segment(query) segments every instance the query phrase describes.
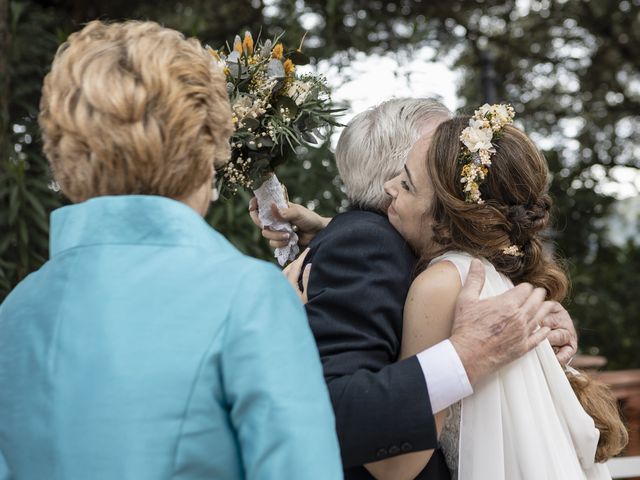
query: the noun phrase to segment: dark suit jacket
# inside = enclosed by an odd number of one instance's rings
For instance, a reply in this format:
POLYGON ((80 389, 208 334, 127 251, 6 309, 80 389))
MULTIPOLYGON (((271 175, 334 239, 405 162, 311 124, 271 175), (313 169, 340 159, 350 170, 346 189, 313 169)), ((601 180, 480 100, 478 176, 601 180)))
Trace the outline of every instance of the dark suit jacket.
MULTIPOLYGON (((400 351, 404 302, 414 274, 416 259, 403 239, 381 213, 364 210, 353 210, 336 216, 324 230, 312 241, 306 261, 313 263, 308 288, 307 313, 319 350, 335 414, 346 480, 373 479, 361 465, 403 453, 437 448, 437 436, 426 383, 417 358, 413 357, 397 362, 400 351)), ((440 452, 436 452, 419 478, 446 479, 450 477, 440 452)))

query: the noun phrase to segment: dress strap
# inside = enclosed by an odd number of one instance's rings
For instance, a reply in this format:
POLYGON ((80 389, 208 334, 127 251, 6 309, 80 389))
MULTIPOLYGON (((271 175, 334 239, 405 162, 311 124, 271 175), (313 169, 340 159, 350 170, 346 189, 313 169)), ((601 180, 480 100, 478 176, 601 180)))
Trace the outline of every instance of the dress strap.
POLYGON ((463 285, 466 281, 471 263, 474 257, 467 253, 459 251, 449 251, 433 259, 428 265, 431 266, 442 261, 449 261, 454 264, 458 271, 463 285))

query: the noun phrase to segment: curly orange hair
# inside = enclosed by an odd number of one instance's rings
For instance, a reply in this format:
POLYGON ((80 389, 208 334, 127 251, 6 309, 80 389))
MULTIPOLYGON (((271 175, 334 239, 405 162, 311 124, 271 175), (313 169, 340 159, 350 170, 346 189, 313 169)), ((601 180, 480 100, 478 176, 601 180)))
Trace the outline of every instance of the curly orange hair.
MULTIPOLYGON (((549 298, 560 301, 567 295, 569 281, 559 260, 545 248, 543 234, 549 226, 552 202, 548 193, 549 173, 545 158, 525 134, 513 126, 505 126, 495 144, 496 153, 491 156, 492 163, 488 175, 479 188, 485 204, 467 203, 460 180, 462 164, 458 161, 461 131, 468 125, 469 117, 457 117, 441 123, 436 130, 426 157, 426 166, 434 191, 432 214, 435 245, 425 245, 423 263, 445 251, 458 249, 486 259, 515 283, 527 282, 547 290, 549 298), (516 256, 507 254, 502 250, 516 244, 524 255, 516 256)), ((566 375, 584 410, 593 418, 600 435, 595 461, 601 462, 621 452, 628 442, 628 433, 621 419, 617 403, 607 386, 582 373, 566 375)))
POLYGON ((457 117, 441 123, 436 130, 427 154, 426 165, 435 193, 432 211, 435 246, 425 247, 427 257, 432 258, 447 250, 461 250, 489 260, 515 283, 528 282, 538 287, 546 288, 551 299, 561 301, 567 294, 569 283, 559 259, 555 258, 545 249, 543 234, 549 225, 552 202, 547 190, 549 175, 546 160, 526 135, 513 126, 506 126, 495 144, 496 152, 491 158, 492 164, 486 179, 480 188, 484 204, 466 203, 461 180, 461 164, 458 160, 460 149, 460 133, 468 125, 469 117, 457 117), (503 250, 516 244, 522 252, 522 256, 507 255, 503 250))

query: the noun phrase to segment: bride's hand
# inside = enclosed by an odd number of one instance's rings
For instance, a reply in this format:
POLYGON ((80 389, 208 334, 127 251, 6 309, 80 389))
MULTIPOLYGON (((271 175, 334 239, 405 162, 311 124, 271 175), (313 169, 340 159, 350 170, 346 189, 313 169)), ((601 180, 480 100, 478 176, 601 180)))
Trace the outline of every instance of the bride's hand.
POLYGON ((309 250, 308 248, 301 254, 294 261, 284 268, 283 273, 294 289, 303 303, 306 304, 308 300, 307 297, 307 289, 311 267, 311 263, 307 264, 302 273, 302 277, 303 291, 300 290, 298 280, 299 280, 303 263, 309 250))
MULTIPOLYGON (((332 218, 323 217, 299 204, 289 202, 289 208, 282 209, 278 209, 275 204, 271 205, 272 215, 277 219, 283 221, 287 221, 293 225, 297 230, 299 245, 304 246, 308 245, 318 232, 325 228, 332 218)), ((251 199, 249 206, 249 212, 252 220, 255 225, 262 230, 262 236, 268 240, 271 248, 282 248, 287 246, 289 239, 289 234, 285 232, 279 232, 270 230, 263 227, 259 219, 257 201, 255 197, 251 199)))
POLYGON ((566 366, 577 351, 577 334, 571 318, 566 310, 562 305, 557 302, 553 302, 553 308, 541 323, 551 329, 548 338, 561 365, 566 366))

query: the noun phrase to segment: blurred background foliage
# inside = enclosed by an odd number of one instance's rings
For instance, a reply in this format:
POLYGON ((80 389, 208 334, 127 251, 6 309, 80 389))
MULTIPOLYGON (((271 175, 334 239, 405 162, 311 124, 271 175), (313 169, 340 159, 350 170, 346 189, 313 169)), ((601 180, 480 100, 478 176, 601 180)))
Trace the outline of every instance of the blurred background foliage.
MULTIPOLYGON (((89 20, 152 19, 218 47, 245 29, 271 36, 286 30, 285 41, 292 45, 308 30, 305 52, 340 69, 348 65, 357 54, 396 52, 404 64, 410 66, 413 51, 426 45, 434 48, 435 56, 459 73, 458 92, 461 110, 468 112, 485 100, 508 101, 515 106, 520 123, 545 152, 553 173, 551 188, 555 198, 557 224, 554 234, 557 250, 567 257, 574 287, 567 305, 578 326, 582 352, 607 356, 610 368, 640 368, 640 295, 636 294, 640 271, 640 247, 636 237, 640 205, 637 194, 640 149, 640 0, 487 0, 436 2, 413 0, 384 1, 346 0, 240 0, 211 2, 203 0, 157 0, 153 3, 140 0, 0 0, 0 300, 27 274, 40 266, 48 256, 48 214, 66 201, 53 185, 41 148, 37 124, 40 85, 59 43, 89 20), (637 189, 622 200, 615 184, 637 189)), ((279 173, 293 200, 302 202, 327 216, 347 207, 335 167, 330 142, 300 152, 301 164, 285 166, 279 173)), ((212 207, 208 220, 242 250, 253 256, 271 259, 271 253, 246 215, 248 195, 239 195, 234 201, 212 207)))

